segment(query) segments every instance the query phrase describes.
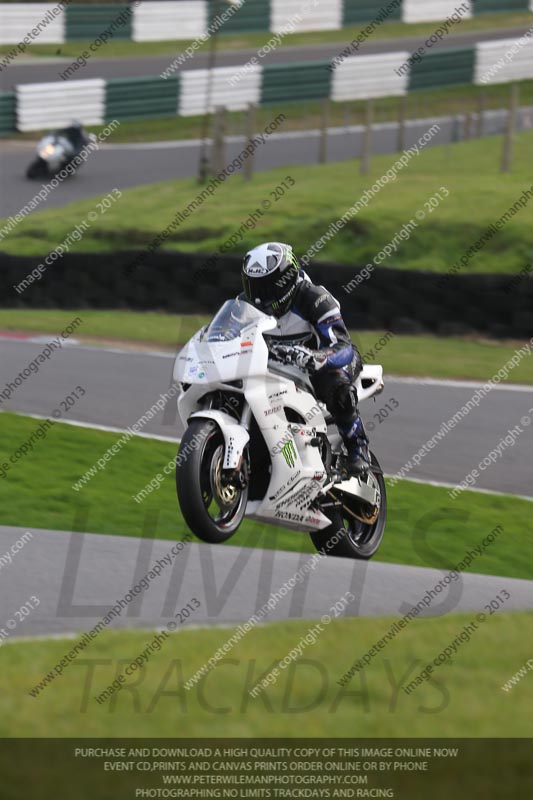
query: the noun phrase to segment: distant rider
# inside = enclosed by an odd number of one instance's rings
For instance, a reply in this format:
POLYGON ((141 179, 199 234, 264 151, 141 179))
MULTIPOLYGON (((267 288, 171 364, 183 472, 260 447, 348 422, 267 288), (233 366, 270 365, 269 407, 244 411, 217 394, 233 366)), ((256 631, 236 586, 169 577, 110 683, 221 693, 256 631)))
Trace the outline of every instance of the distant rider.
POLYGON ((69 159, 70 162, 75 156, 79 154, 84 147, 89 143, 90 139, 89 137, 85 132, 81 123, 75 120, 68 126, 55 132, 57 136, 65 138, 69 143, 72 154, 69 159))

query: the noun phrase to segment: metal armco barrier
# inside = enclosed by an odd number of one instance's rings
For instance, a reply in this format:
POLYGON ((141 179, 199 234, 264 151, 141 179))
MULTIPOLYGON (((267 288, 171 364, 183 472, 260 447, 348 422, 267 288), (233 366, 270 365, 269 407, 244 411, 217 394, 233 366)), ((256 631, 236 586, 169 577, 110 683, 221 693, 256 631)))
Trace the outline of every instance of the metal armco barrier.
POLYGON ((175 77, 164 80, 158 77, 147 77, 134 79, 114 79, 107 81, 105 95, 105 116, 106 120, 118 119, 120 121, 154 117, 167 117, 176 115, 179 101, 179 78, 175 77))
MULTIPOLYGON (((336 102, 402 96, 416 90, 465 85, 494 85, 533 79, 533 38, 518 49, 515 38, 480 43, 472 47, 425 52, 418 61, 413 61, 411 53, 401 51, 374 55, 352 55, 341 60, 268 65, 218 67, 213 72, 210 111, 220 106, 232 111, 244 110, 251 104, 258 106, 330 99, 336 102)), ((12 93, 0 95, 1 124, 0 135, 6 135, 16 129, 22 131, 40 130, 68 123, 74 117, 87 124, 97 124, 117 118, 128 119, 200 115, 204 113, 210 79, 209 70, 183 70, 165 79, 157 76, 128 79, 96 79, 20 85, 15 88, 16 127, 10 127, 14 122, 12 93)))
MULTIPOLYGON (((275 33, 284 32, 289 25, 294 32, 333 30, 374 21, 396 20, 408 23, 445 21, 461 4, 469 7, 461 12, 465 19, 482 13, 533 11, 533 0, 380 0, 300 0, 246 0, 241 7, 232 10, 220 27, 221 33, 269 32, 275 33)), ((205 35, 209 24, 221 12, 220 7, 232 8, 230 3, 222 4, 215 0, 145 0, 131 9, 131 22, 115 32, 116 38, 144 41, 188 40, 205 35)), ((43 29, 38 38, 39 43, 60 43, 73 40, 91 40, 97 38, 129 4, 123 3, 72 4, 63 7, 62 13, 43 29)), ((57 3, 31 3, 4 3, 0 5, 0 44, 17 44, 57 3)))

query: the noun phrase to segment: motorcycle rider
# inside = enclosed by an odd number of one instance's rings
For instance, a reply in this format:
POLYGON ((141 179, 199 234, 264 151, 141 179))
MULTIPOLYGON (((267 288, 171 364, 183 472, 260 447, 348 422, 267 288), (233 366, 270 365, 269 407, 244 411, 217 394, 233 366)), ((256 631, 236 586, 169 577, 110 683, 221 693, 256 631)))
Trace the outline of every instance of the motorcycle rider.
POLYGON ((69 158, 67 163, 73 160, 89 142, 90 138, 86 134, 82 125, 79 121, 73 120, 68 127, 56 131, 56 135, 65 138, 69 144, 72 154, 69 158))
POLYGON ((290 245, 271 241, 255 247, 246 254, 241 273, 245 298, 251 304, 278 320, 277 328, 269 331, 268 338, 272 355, 285 362, 294 364, 307 371, 318 399, 325 403, 341 434, 348 454, 346 467, 350 474, 358 475, 366 471, 369 465, 368 440, 359 414, 357 390, 353 383, 362 370, 361 354, 352 342, 341 315, 340 305, 324 286, 315 286, 300 266, 290 245))
MULTIPOLYGON (((26 170, 26 177, 31 180, 36 179, 41 179, 47 176, 55 175, 65 168, 72 164, 83 149, 93 138, 94 134, 87 135, 80 122, 73 120, 68 126, 51 132, 43 137, 38 143, 36 155, 26 170)), ((73 168, 70 174, 74 174, 73 168)))

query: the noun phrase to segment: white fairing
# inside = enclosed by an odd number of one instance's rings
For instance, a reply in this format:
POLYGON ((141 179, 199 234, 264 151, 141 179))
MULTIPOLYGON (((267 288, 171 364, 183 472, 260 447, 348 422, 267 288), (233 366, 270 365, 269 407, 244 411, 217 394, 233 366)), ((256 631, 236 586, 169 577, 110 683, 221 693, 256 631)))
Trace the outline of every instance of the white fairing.
POLYGON ((49 134, 40 140, 37 148, 39 156, 47 162, 51 171, 57 171, 62 165, 74 152, 71 143, 64 137, 53 134, 49 134))
MULTIPOLYGON (((247 516, 272 521, 282 521, 284 526, 304 530, 319 530, 330 525, 330 521, 322 512, 309 508, 310 504, 324 489, 329 480, 316 443, 316 434, 328 434, 324 406, 313 397, 306 376, 300 370, 269 361, 269 353, 263 333, 276 327, 276 321, 243 301, 227 301, 208 328, 198 332, 178 354, 174 368, 174 381, 187 385, 178 398, 178 409, 183 425, 187 427, 191 417, 212 418, 222 430, 226 445, 224 468, 237 468, 250 437, 245 425, 221 410, 203 410, 201 400, 207 392, 218 389, 242 392, 270 453, 272 466, 269 485, 263 501, 248 502, 247 516), (292 409, 304 417, 306 424, 288 423, 285 409, 292 409), (228 382, 242 381, 242 385, 228 387, 228 382)), ((369 397, 382 389, 382 368, 378 366, 365 367, 357 383, 360 399, 369 397), (368 380, 373 384, 364 388, 368 380)))

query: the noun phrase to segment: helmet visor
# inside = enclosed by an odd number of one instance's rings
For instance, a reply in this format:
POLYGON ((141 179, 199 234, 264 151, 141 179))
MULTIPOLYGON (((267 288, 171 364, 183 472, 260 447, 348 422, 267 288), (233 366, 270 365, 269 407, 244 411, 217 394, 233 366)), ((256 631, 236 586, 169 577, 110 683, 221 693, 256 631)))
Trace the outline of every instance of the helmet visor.
POLYGON ((269 275, 253 278, 243 273, 243 288, 248 302, 267 313, 279 316, 284 312, 290 303, 295 287, 298 272, 294 267, 280 276, 279 272, 269 275))
POLYGON ((270 307, 272 303, 276 298, 275 293, 276 286, 272 276, 257 277, 251 278, 245 274, 243 276, 243 288, 248 302, 261 308, 270 307))

